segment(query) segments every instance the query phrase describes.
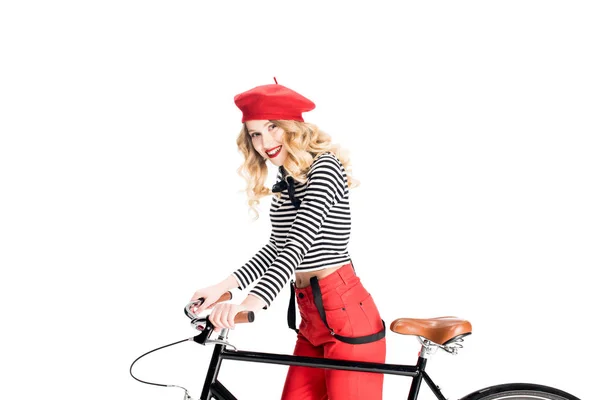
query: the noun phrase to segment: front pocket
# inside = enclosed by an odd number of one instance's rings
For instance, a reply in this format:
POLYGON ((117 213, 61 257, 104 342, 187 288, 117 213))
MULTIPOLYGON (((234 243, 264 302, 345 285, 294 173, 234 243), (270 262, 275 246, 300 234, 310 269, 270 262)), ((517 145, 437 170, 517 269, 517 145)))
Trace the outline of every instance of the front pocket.
POLYGON ((323 306, 325 313, 326 319, 330 329, 335 333, 344 336, 351 334, 347 311, 343 300, 336 290, 329 290, 322 295, 323 306))
POLYGON ((366 298, 348 305, 346 307, 349 313, 349 319, 352 330, 356 336, 365 336, 380 332, 383 328, 379 312, 373 300, 372 296, 369 293, 366 298))
POLYGON ((330 329, 335 333, 342 336, 353 336, 352 327, 350 323, 348 312, 346 308, 342 307, 334 310, 325 310, 326 319, 330 329))

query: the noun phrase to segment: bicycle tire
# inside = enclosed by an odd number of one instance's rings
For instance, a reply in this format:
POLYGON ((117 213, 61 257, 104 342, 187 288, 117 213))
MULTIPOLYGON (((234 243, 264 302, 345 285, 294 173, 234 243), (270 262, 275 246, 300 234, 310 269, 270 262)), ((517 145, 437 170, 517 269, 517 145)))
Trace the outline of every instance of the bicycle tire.
POLYGON ((491 386, 474 392, 459 400, 580 400, 580 399, 568 393, 558 389, 542 385, 521 383, 514 383, 510 384, 504 384, 491 386))

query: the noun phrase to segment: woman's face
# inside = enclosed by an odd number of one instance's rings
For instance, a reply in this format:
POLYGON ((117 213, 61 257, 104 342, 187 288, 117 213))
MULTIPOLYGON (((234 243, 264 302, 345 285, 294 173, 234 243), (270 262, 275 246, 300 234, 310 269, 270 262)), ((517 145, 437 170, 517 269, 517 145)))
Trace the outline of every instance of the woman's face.
POLYGON ((283 140, 284 130, 268 120, 251 120, 245 122, 247 130, 252 142, 254 149, 264 158, 266 158, 271 161, 274 165, 279 166, 283 165, 284 161, 288 154, 283 145, 283 140))

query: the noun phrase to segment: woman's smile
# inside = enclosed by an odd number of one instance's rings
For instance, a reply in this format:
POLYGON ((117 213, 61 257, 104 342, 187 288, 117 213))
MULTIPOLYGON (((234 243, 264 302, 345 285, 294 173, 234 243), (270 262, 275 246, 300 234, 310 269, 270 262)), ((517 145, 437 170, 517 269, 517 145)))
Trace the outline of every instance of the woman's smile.
POLYGON ((280 146, 278 146, 268 150, 266 150, 266 153, 268 157, 273 158, 277 157, 277 154, 278 156, 281 150, 282 146, 281 144, 280 146))

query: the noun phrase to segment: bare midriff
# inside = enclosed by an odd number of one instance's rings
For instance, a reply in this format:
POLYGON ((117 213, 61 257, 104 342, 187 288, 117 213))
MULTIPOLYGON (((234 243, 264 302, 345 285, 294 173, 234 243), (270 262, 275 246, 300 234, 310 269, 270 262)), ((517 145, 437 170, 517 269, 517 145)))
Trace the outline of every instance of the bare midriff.
POLYGON ((298 288, 304 288, 310 286, 310 281, 311 277, 315 276, 319 280, 329 275, 338 269, 342 267, 342 265, 336 266, 315 271, 303 272, 296 272, 295 286, 298 288))

